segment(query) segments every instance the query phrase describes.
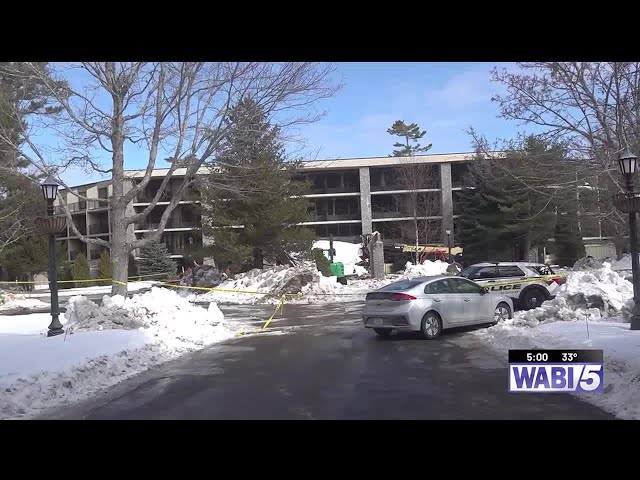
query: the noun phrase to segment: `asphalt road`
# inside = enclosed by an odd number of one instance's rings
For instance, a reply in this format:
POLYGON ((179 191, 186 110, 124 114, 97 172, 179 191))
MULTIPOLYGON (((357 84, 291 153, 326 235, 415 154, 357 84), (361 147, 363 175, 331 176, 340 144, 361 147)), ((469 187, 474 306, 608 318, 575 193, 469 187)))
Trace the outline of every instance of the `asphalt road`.
MULTIPOLYGON (((127 380, 101 395, 79 404, 58 409, 41 418, 58 419, 611 419, 611 415, 570 395, 560 394, 508 394, 506 355, 496 354, 468 329, 446 333, 437 341, 427 341, 414 334, 395 335, 389 338, 381 338, 361 326, 358 315, 361 303, 324 305, 286 305, 283 317, 273 322, 270 332, 236 338, 165 364, 127 380)), ((274 307, 236 306, 223 308, 226 318, 260 325, 274 307)))

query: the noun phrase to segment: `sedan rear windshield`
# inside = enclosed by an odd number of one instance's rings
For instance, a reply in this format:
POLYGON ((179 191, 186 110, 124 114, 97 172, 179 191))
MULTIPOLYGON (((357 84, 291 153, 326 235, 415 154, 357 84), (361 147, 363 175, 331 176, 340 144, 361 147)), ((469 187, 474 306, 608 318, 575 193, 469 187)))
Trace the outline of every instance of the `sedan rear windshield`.
POLYGON ((378 291, 401 291, 408 290, 417 286, 423 283, 423 281, 407 280, 403 280, 393 283, 379 289, 378 291))

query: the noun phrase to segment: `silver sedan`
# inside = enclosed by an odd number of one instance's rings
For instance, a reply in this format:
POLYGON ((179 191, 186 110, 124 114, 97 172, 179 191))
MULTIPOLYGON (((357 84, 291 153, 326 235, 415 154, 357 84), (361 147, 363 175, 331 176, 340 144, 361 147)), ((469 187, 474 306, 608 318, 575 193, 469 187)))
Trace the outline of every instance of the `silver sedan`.
POLYGON ((490 294, 487 289, 470 280, 455 276, 431 276, 398 281, 367 294, 362 316, 365 328, 373 328, 378 335, 387 336, 394 330, 420 331, 426 339, 433 339, 439 336, 444 329, 477 324, 495 323, 513 317, 513 302, 508 296, 497 294, 490 294))

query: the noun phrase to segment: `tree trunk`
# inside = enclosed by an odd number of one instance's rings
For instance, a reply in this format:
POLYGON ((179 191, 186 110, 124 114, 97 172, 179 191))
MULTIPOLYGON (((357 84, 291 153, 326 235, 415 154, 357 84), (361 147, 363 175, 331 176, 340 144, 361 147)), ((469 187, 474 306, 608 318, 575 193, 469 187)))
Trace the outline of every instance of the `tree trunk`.
POLYGON ((622 236, 616 236, 614 239, 614 243, 616 251, 616 259, 619 260, 622 258, 625 252, 626 246, 627 248, 627 243, 626 239, 622 236))
MULTIPOLYGON (((529 256, 531 248, 531 233, 529 230, 526 235, 524 241, 524 249, 522 261, 529 261, 529 256)), ((536 260, 534 261, 537 261, 537 257, 536 260)))
MULTIPOLYGON (((123 202, 124 188, 124 153, 123 149, 124 139, 124 131, 123 104, 122 97, 112 92, 113 106, 113 115, 111 125, 112 160, 113 164, 112 171, 112 207, 113 229, 111 237, 112 283, 112 295, 118 295, 127 296, 127 285, 129 252, 126 242, 126 233, 127 225, 125 221, 126 206, 123 202)), ((105 66, 113 78, 114 65, 110 63, 105 66)))
POLYGON ((129 254, 126 244, 126 226, 124 222, 124 211, 120 214, 114 208, 114 222, 112 234, 112 247, 111 251, 112 269, 112 295, 121 295, 126 297, 127 293, 127 285, 129 254))
POLYGON ((263 269, 264 268, 264 264, 263 253, 261 249, 255 249, 254 252, 254 264, 253 268, 263 269))
POLYGON ((415 202, 413 211, 414 217, 415 239, 416 248, 415 257, 415 265, 419 265, 419 252, 418 254, 419 247, 419 233, 417 216, 417 212, 415 206, 415 202))

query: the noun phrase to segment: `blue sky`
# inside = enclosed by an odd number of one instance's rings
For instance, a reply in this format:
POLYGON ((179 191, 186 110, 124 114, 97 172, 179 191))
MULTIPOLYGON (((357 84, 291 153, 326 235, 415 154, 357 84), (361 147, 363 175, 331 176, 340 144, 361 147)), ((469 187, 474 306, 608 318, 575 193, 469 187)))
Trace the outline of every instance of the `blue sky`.
MULTIPOLYGON (((499 87, 490 81, 490 71, 496 63, 337 63, 336 75, 342 78, 343 87, 334 97, 322 101, 318 106, 328 114, 318 122, 302 127, 298 133, 307 142, 303 151, 314 158, 344 158, 386 156, 392 152, 394 140, 385 130, 397 119, 415 123, 428 132, 422 142, 434 144, 430 153, 466 152, 471 150, 471 141, 465 130, 471 126, 491 140, 498 138, 513 138, 521 128, 514 122, 497 118, 498 110, 491 97, 499 87)), ((125 159, 125 168, 142 168, 147 165, 144 153, 129 150, 125 159)), ((64 175, 65 181, 74 184, 85 183, 100 178, 73 169, 64 175)))

